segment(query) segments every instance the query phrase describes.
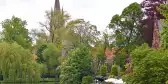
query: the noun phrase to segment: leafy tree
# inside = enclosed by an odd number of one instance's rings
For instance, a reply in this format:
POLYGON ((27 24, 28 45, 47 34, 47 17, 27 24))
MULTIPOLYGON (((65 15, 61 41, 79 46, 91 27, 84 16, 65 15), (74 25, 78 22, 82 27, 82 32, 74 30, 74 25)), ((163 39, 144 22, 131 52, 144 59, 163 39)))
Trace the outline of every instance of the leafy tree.
POLYGON ((107 74, 107 67, 104 63, 102 66, 101 64, 100 71, 100 75, 102 76, 106 76, 107 74))
POLYGON ((158 50, 149 48, 148 45, 145 45, 141 46, 135 49, 131 54, 131 60, 132 58, 131 62, 133 66, 133 72, 128 74, 124 76, 125 81, 130 82, 128 83, 143 84, 161 84, 165 83, 168 78, 167 79, 168 71, 167 73, 168 68, 167 66, 168 62, 165 60, 168 60, 168 52, 167 50, 159 49, 158 50))
POLYGON ((30 48, 31 46, 31 42, 32 44, 31 38, 29 36, 28 29, 25 28, 27 24, 26 21, 23 21, 19 18, 14 16, 10 19, 8 19, 4 20, 1 24, 2 24, 3 31, 2 33, 4 38, 2 39, 6 42, 7 42, 11 43, 16 42, 20 45, 25 48, 30 48))
POLYGON ((24 82, 22 81, 26 82, 39 81, 40 73, 40 68, 41 66, 37 64, 33 58, 33 55, 29 52, 31 51, 26 50, 19 45, 15 43, 10 44, 8 43, 0 43, 0 72, 2 72, 3 77, 4 81, 16 82, 18 81, 16 80, 23 79, 18 82, 24 82))
POLYGON ((69 54, 67 59, 61 66, 60 84, 79 84, 83 81, 82 80, 83 77, 91 74, 91 62, 92 62, 91 58, 91 54, 89 50, 89 48, 86 48, 88 47, 82 45, 82 46, 79 47, 69 54))
POLYGON ((82 79, 82 83, 80 84, 89 84, 93 83, 93 78, 90 76, 84 76, 82 79))
POLYGON ((123 49, 118 49, 118 52, 117 49, 114 57, 113 56, 114 62, 115 64, 119 66, 122 70, 125 70, 125 66, 123 65, 125 65, 127 60, 126 59, 126 51, 123 47, 123 49))
POLYGON ((60 48, 58 48, 53 44, 48 44, 46 49, 44 50, 42 54, 44 59, 44 63, 47 67, 47 71, 48 73, 46 74, 52 75, 56 74, 56 71, 55 71, 58 66, 60 65, 59 60, 60 55, 61 57, 61 53, 59 49, 60 48))
POLYGON ((99 70, 100 66, 100 65, 104 64, 105 60, 105 58, 104 47, 102 43, 99 43, 93 47, 91 52, 92 52, 93 59, 92 62, 93 60, 92 65, 93 71, 96 72, 99 70))
POLYGON ((38 57, 37 62, 39 63, 43 63, 44 62, 43 51, 48 47, 46 46, 48 45, 44 44, 42 45, 37 49, 37 53, 36 54, 38 57))
POLYGON ((36 29, 32 29, 30 33, 31 37, 33 40, 34 41, 36 42, 36 46, 41 45, 45 43, 48 43, 49 41, 49 37, 48 39, 49 35, 48 37, 46 30, 42 29, 40 31, 36 29))
POLYGON ((115 38, 115 42, 114 40, 116 46, 120 48, 121 47, 125 47, 129 53, 131 49, 132 51, 132 47, 133 49, 135 45, 139 45, 139 44, 143 43, 142 40, 143 30, 143 26, 140 22, 143 16, 144 16, 142 10, 141 11, 141 6, 137 3, 133 3, 131 4, 123 10, 121 15, 115 15, 113 16, 109 25, 110 30, 111 29, 113 29, 114 32, 113 37, 115 38))
POLYGON ((113 41, 113 45, 116 46, 117 50, 116 51, 116 59, 118 60, 122 60, 122 62, 117 62, 122 64, 117 64, 120 65, 122 68, 125 64, 122 56, 120 56, 119 52, 121 52, 120 49, 124 49, 126 53, 124 58, 129 59, 125 62, 128 63, 130 63, 130 57, 129 55, 131 51, 135 49, 137 45, 140 45, 145 42, 142 40, 143 36, 143 33, 144 27, 141 22, 141 21, 144 16, 144 14, 142 10, 141 11, 141 7, 140 4, 139 4, 135 2, 131 4, 123 10, 121 15, 117 15, 119 14, 113 16, 109 25, 109 28, 112 29, 113 29, 114 34, 111 35, 113 36, 115 40, 113 41))
POLYGON ((64 12, 62 9, 62 11, 58 11, 52 10, 51 11, 47 11, 46 14, 46 22, 44 23, 40 23, 41 26, 46 28, 48 31, 50 35, 49 38, 50 42, 55 43, 60 43, 61 41, 61 37, 63 36, 61 36, 63 32, 59 32, 61 31, 63 31, 61 30, 65 28, 65 22, 69 19, 69 15, 64 12))
POLYGON ((73 20, 68 23, 68 25, 71 24, 71 25, 66 27, 70 28, 70 32, 71 30, 79 40, 79 43, 87 43, 85 44, 93 43, 94 44, 98 39, 98 37, 97 36, 101 33, 96 29, 98 28, 94 25, 90 24, 90 22, 88 22, 83 19, 76 19, 78 20, 73 20))
POLYGON ((104 53, 106 49, 107 48, 109 47, 109 35, 105 32, 103 33, 104 45, 104 53))

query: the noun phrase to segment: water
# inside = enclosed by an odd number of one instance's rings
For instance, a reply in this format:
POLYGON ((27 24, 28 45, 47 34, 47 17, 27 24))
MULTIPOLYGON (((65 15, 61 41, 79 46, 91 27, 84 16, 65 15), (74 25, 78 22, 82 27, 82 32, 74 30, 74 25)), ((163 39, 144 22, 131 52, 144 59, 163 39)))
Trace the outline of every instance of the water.
POLYGON ((0 83, 1 84, 60 84, 57 82, 40 82, 38 83, 0 83))

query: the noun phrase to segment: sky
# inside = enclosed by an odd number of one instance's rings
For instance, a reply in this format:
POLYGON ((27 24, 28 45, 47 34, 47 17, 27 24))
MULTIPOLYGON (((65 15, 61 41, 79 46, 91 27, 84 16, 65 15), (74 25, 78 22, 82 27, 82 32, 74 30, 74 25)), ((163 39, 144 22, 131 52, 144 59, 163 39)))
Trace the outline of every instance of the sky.
MULTIPOLYGON (((138 2, 139 3, 143 1, 141 0, 60 0, 61 7, 68 13, 70 14, 72 19, 83 19, 86 21, 90 21, 90 23, 97 26, 99 31, 105 30, 105 29, 109 23, 113 15, 117 14, 121 14, 122 10, 130 4, 134 2, 138 2)), ((0 22, 6 19, 10 19, 13 15, 27 21, 28 23, 27 27, 29 30, 34 29, 38 29, 42 28, 39 24, 39 22, 45 22, 45 11, 49 10, 54 7, 54 1, 56 0, 0 0, 0 22)), ((0 26, 0 30, 2 30, 2 29, 0 26)))

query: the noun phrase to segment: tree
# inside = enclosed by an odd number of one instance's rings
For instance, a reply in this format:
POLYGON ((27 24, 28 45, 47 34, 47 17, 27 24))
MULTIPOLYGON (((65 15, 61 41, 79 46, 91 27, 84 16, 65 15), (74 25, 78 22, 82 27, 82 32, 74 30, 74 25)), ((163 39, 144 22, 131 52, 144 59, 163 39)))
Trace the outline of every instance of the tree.
POLYGON ((111 74, 113 77, 117 77, 118 75, 118 69, 117 65, 112 65, 111 70, 110 76, 111 74))
POLYGON ((36 42, 36 46, 42 45, 42 44, 50 42, 49 41, 49 36, 48 36, 46 31, 43 29, 40 30, 40 31, 36 29, 32 29, 30 33, 32 40, 36 42))
POLYGON ((6 42, 7 42, 11 43, 16 42, 20 45, 25 48, 30 48, 31 46, 31 42, 32 44, 31 38, 29 36, 28 29, 25 28, 27 24, 26 21, 23 21, 19 18, 14 16, 10 19, 8 19, 4 20, 1 24, 2 24, 3 31, 2 33, 4 38, 2 39, 6 42))
POLYGON ((100 71, 100 75, 102 76, 106 76, 107 74, 107 67, 104 63, 102 66, 101 64, 100 71))
POLYGON ((115 45, 120 48, 120 47, 124 47, 127 48, 128 51, 133 49, 130 48, 135 48, 132 46, 137 45, 138 45, 142 43, 143 27, 141 23, 140 22, 143 16, 143 11, 142 13, 141 8, 139 4, 137 3, 133 3, 131 4, 123 10, 121 15, 115 15, 113 16, 109 25, 110 28, 113 29, 114 33, 113 35, 115 39, 115 45))
POLYGON ((96 29, 98 28, 94 25, 90 24, 90 22, 88 22, 83 19, 76 19, 78 20, 73 20, 68 23, 68 25, 71 24, 71 25, 66 27, 70 28, 70 30, 74 33, 77 38, 78 36, 79 42, 80 43, 87 43, 85 44, 93 43, 94 44, 98 39, 98 35, 101 33, 96 29))
POLYGON ((135 84, 139 83, 137 84, 161 84, 165 83, 168 79, 168 71, 167 73, 168 68, 167 66, 168 62, 165 60, 168 60, 168 52, 167 50, 159 49, 155 50, 157 49, 152 49, 148 47, 149 46, 145 44, 145 45, 139 47, 134 50, 131 54, 131 60, 132 58, 131 62, 133 66, 133 72, 125 75, 124 77, 125 81, 133 84, 135 83, 135 84))
POLYGON ((61 52, 59 48, 58 48, 53 44, 48 44, 46 49, 44 50, 42 54, 44 59, 44 63, 47 67, 47 74, 52 75, 56 75, 56 68, 60 65, 59 60, 60 55, 61 57, 61 52))
POLYGON ((97 44, 93 47, 91 52, 92 52, 93 59, 92 62, 92 67, 94 72, 97 72, 100 68, 101 65, 104 64, 106 57, 105 59, 104 45, 101 43, 99 43, 97 44))
POLYGON ((80 46, 80 47, 76 49, 72 52, 69 54, 67 59, 61 66, 60 84, 81 84, 82 80, 83 77, 91 74, 91 64, 92 60, 91 58, 91 54, 89 50, 90 49, 85 46, 80 46))
POLYGON ((43 53, 44 51, 47 47, 47 45, 45 44, 41 45, 37 50, 36 54, 38 57, 37 62, 39 63, 43 63, 44 61, 43 53))
POLYGON ((61 30, 65 28, 65 24, 68 19, 69 19, 69 15, 64 12, 62 9, 62 11, 58 11, 52 10, 51 11, 47 11, 46 14, 46 22, 44 23, 40 23, 41 26, 46 28, 48 31, 50 35, 49 37, 49 41, 53 43, 60 43, 61 42, 61 38, 59 37, 63 37, 61 35, 63 34, 60 34, 64 32, 60 32, 61 30))
POLYGON ((4 81, 13 82, 17 82, 17 80, 19 80, 18 82, 32 82, 39 81, 40 75, 40 68, 41 66, 35 62, 34 58, 33 60, 33 55, 31 54, 29 50, 26 50, 16 43, 8 44, 10 43, 0 43, 0 72, 2 72, 3 77, 4 81))

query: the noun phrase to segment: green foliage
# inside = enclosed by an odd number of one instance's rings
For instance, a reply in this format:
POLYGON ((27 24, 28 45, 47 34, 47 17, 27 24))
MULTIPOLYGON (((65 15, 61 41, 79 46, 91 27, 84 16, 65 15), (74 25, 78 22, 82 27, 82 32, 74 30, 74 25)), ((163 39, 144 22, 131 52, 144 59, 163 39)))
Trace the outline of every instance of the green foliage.
POLYGON ((117 77, 118 75, 118 69, 117 65, 112 65, 111 70, 110 76, 111 74, 113 77, 117 77))
POLYGON ((126 64, 126 53, 125 49, 124 49, 117 51, 116 49, 116 52, 114 58, 113 56, 114 62, 116 65, 120 66, 120 68, 124 70, 125 69, 124 65, 126 64))
POLYGON ((168 84, 168 81, 166 81, 166 84, 168 84))
POLYGON ((104 47, 101 45, 100 45, 95 48, 97 48, 96 53, 96 58, 98 59, 98 63, 99 65, 103 64, 105 60, 105 56, 104 47))
POLYGON ((24 49, 19 45, 15 43, 11 44, 5 43, 0 43, 0 70, 2 73, 4 81, 9 82, 15 82, 20 79, 25 82, 26 80, 26 82, 39 81, 40 73, 40 67, 41 69, 40 65, 37 64, 33 58, 33 56, 30 52, 30 51, 24 49))
POLYGON ((31 46, 31 38, 28 36, 29 32, 28 34, 28 29, 25 28, 26 24, 27 24, 26 21, 22 21, 21 19, 14 16, 10 19, 7 19, 5 20, 1 23, 2 25, 3 30, 2 35, 4 36, 3 41, 11 43, 15 42, 22 46, 22 47, 26 48, 30 48, 31 46))
POLYGON ((84 76, 82 79, 82 83, 80 84, 89 84, 93 83, 93 78, 90 76, 84 76))
POLYGON ((92 60, 90 50, 88 47, 84 46, 80 46, 80 47, 76 49, 72 52, 69 54, 67 59, 61 66, 60 84, 79 84, 83 81, 82 80, 83 77, 91 74, 91 64, 92 60))
POLYGON ((77 43, 73 44, 77 46, 80 42, 81 45, 81 43, 85 44, 89 44, 90 43, 95 44, 95 43, 98 39, 98 35, 100 35, 100 32, 98 31, 96 26, 91 24, 91 23, 86 21, 83 19, 75 19, 77 20, 73 20, 68 23, 67 27, 69 30, 69 31, 73 33, 73 34, 76 38, 77 40, 78 38, 77 43))
POLYGON ((104 63, 102 66, 101 64, 100 71, 100 75, 102 76, 106 76, 107 74, 107 67, 104 63))
POLYGON ((168 51, 166 50, 159 49, 159 50, 149 48, 148 45, 145 44, 145 45, 139 47, 134 50, 131 54, 131 60, 132 58, 131 62, 133 66, 133 72, 124 76, 124 80, 131 83, 140 84, 162 84, 166 82, 167 79, 168 81, 168 71, 167 73, 168 67, 167 68, 168 62, 168 51))
POLYGON ((161 14, 166 18, 162 20, 161 19, 162 23, 161 26, 162 24, 162 29, 160 33, 161 39, 162 48, 163 46, 166 50, 168 47, 168 5, 166 4, 161 4, 159 9, 161 14))
POLYGON ((113 16, 109 25, 110 30, 111 29, 113 29, 114 33, 113 36, 115 39, 114 44, 116 45, 114 46, 121 47, 125 47, 130 53, 132 49, 133 49, 135 45, 141 45, 139 44, 143 43, 142 38, 143 33, 142 30, 143 32, 143 27, 141 23, 140 22, 143 16, 143 11, 142 13, 141 6, 137 3, 133 3, 131 4, 123 10, 121 15, 115 15, 113 16))
POLYGON ((48 44, 46 49, 44 50, 42 54, 43 54, 44 62, 44 64, 47 66, 48 74, 52 75, 50 74, 55 74, 55 69, 60 65, 59 60, 60 55, 61 57, 61 53, 59 49, 53 44, 48 44))
POLYGON ((43 52, 47 47, 47 45, 45 44, 41 45, 37 50, 36 54, 38 57, 37 62, 39 63, 43 63, 44 61, 43 52))

